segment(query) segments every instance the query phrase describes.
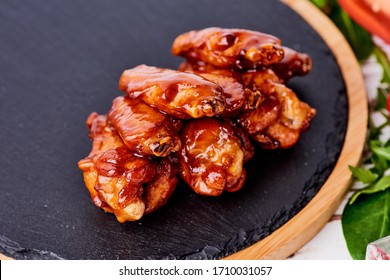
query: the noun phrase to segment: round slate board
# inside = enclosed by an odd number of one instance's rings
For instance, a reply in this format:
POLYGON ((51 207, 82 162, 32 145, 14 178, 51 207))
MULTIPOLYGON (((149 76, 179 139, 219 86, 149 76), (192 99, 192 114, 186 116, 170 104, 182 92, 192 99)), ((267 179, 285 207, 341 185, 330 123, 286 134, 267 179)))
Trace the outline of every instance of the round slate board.
POLYGON ((220 258, 244 248, 269 235, 299 212, 317 193, 332 171, 342 147, 346 129, 348 112, 344 84, 337 63, 328 47, 309 25, 289 8, 278 1, 191 0, 160 1, 156 0, 136 1, 41 1, 37 0, 21 3, 9 0, 0 3, 0 128, 0 175, 2 179, 0 201, 0 252, 17 259, 156 259, 175 258, 201 259, 220 258), (114 97, 121 94, 117 88, 118 79, 123 70, 143 63, 163 67, 176 68, 182 60, 170 54, 170 46, 176 36, 183 32, 212 26, 251 29, 270 33, 282 39, 284 45, 310 54, 313 60, 313 71, 307 76, 293 79, 288 85, 304 100, 318 111, 309 131, 303 134, 298 144, 288 151, 263 151, 258 149, 254 158, 247 164, 248 178, 243 190, 213 198, 196 195, 182 182, 167 205, 155 213, 142 218, 139 222, 119 224, 113 215, 105 213, 93 205, 84 184, 81 171, 77 167, 77 161, 88 154, 91 146, 85 121, 90 112, 106 113, 114 97))

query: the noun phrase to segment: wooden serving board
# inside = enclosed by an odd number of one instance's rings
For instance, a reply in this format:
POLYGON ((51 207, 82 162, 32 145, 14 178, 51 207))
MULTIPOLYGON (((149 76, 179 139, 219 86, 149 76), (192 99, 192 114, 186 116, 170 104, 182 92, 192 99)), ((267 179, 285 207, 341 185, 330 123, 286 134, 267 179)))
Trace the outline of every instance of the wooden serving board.
POLYGON ((367 119, 367 102, 360 67, 346 41, 330 21, 306 0, 283 1, 306 19, 307 23, 282 4, 271 0, 238 2, 233 0, 169 1, 157 11, 157 0, 134 2, 119 0, 117 6, 104 1, 86 1, 70 4, 57 0, 42 5, 0 4, 6 18, 11 23, 9 28, 0 26, 6 44, 0 47, 0 82, 5 98, 9 105, 0 110, 0 142, 5 151, 0 154, 0 175, 3 179, 0 200, 0 252, 17 259, 145 259, 155 258, 204 259, 225 257, 229 259, 280 259, 288 257, 314 236, 328 220, 347 191, 351 180, 348 165, 357 165, 365 142, 367 119), (77 161, 88 153, 90 146, 84 122, 90 111, 106 112, 117 93, 117 80, 122 70, 142 63, 164 67, 176 68, 181 61, 168 53, 173 39, 182 32, 218 25, 224 27, 260 30, 280 36, 287 45, 312 55, 315 64, 310 75, 294 80, 290 85, 299 93, 301 98, 317 109, 317 115, 310 130, 303 135, 296 147, 287 151, 266 152, 260 150, 247 165, 248 179, 244 189, 233 195, 227 194, 217 198, 208 198, 195 195, 185 184, 181 183, 167 205, 155 213, 142 218, 139 223, 118 224, 113 216, 102 212, 92 204, 83 183, 81 172, 77 168, 77 161), (210 9, 211 3, 219 8, 210 9), (285 26, 294 27, 287 31, 285 26), (319 38, 312 28, 324 39, 319 38))
POLYGON ((345 142, 335 168, 324 185, 315 197, 309 202, 305 208, 283 226, 269 236, 249 247, 225 258, 226 259, 283 259, 288 257, 298 250, 316 235, 329 220, 334 213, 350 187, 352 178, 347 165, 357 166, 360 160, 366 139, 368 118, 367 97, 360 66, 348 43, 335 25, 326 16, 307 0, 282 0, 304 18, 320 35, 329 46, 337 60, 345 82, 348 99, 348 125, 345 142))

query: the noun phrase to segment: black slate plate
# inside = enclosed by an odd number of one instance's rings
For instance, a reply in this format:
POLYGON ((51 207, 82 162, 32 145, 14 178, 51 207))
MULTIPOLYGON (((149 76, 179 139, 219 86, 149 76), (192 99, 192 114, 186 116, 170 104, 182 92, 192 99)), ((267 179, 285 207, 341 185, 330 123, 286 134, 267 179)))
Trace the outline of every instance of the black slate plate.
POLYGON ((278 1, 190 0, 162 1, 155 0, 139 1, 80 1, 38 0, 21 2, 8 0, 0 3, 0 179, 0 252, 18 259, 52 258, 79 259, 220 258, 250 245, 273 232, 300 211, 318 191, 331 173, 342 147, 347 121, 347 101, 343 81, 332 53, 311 27, 288 7, 278 1), (289 85, 300 97, 318 110, 311 128, 294 148, 286 151, 257 151, 256 156, 247 164, 248 178, 246 185, 240 192, 215 198, 201 197, 195 194, 184 184, 179 185, 168 205, 156 213, 145 217, 140 222, 119 224, 113 215, 107 214, 94 206, 84 185, 81 171, 77 167, 77 161, 87 155, 91 146, 84 120, 91 111, 105 113, 111 105, 112 99, 121 93, 117 90, 118 78, 123 70, 142 63, 175 69, 182 60, 169 54, 172 40, 181 32, 212 26, 252 29, 271 33, 281 38, 285 45, 310 54, 314 62, 312 72, 306 77, 293 79, 289 85))

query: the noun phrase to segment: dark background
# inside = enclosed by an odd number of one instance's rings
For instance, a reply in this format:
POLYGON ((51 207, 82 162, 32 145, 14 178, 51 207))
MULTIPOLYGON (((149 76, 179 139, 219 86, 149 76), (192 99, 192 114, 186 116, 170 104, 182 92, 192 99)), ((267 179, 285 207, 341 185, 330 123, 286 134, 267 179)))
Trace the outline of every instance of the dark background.
POLYGON ((347 119, 347 104, 343 82, 337 65, 329 49, 314 31, 295 13, 279 1, 236 0, 114 1, 95 0, 79 1, 15 1, 7 0, 0 2, 0 252, 15 258, 117 259, 180 258, 219 258, 248 246, 271 233, 295 215, 318 191, 332 170, 343 143, 347 119), (318 110, 311 128, 294 148, 286 151, 257 151, 256 156, 247 164, 248 180, 243 189, 236 194, 225 194, 217 198, 202 197, 195 194, 182 182, 167 205, 156 213, 143 217, 139 222, 119 224, 113 214, 106 214, 93 204, 83 182, 82 173, 77 167, 77 162, 89 153, 91 144, 85 122, 90 112, 106 113, 115 97, 121 94, 117 88, 118 80, 123 70, 143 63, 162 67, 177 68, 182 59, 170 55, 170 47, 175 37, 183 32, 212 26, 251 29, 270 33, 282 39, 283 44, 310 54, 313 60, 313 70, 308 76, 294 79, 289 84, 301 98, 318 110))

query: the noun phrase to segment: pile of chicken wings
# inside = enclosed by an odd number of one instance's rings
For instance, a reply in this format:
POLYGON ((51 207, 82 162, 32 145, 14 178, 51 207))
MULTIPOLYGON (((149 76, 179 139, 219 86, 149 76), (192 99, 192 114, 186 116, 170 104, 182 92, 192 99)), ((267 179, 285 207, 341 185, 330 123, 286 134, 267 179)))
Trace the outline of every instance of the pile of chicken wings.
POLYGON ((296 94, 284 84, 291 78, 307 74, 311 68, 311 58, 306 54, 300 53, 281 45, 281 41, 276 37, 258 32, 240 29, 207 28, 182 34, 175 39, 171 53, 185 58, 178 71, 143 65, 124 71, 119 81, 119 87, 125 94, 114 99, 110 110, 105 116, 92 112, 87 120, 92 146, 91 153, 77 164, 83 172, 85 184, 96 206, 114 214, 119 222, 135 221, 163 206, 172 194, 179 180, 179 175, 198 195, 217 196, 225 192, 235 192, 242 188, 246 179, 245 163, 254 155, 253 142, 265 149, 290 148, 298 141, 301 133, 307 130, 316 111, 306 103, 299 100, 296 94))

